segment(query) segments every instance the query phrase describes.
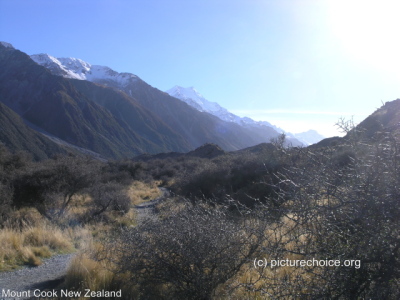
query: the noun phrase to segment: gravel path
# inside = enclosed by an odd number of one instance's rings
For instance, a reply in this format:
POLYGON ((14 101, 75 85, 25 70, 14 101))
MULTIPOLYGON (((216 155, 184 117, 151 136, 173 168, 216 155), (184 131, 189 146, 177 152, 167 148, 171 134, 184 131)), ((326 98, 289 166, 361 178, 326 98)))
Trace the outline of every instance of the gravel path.
POLYGON ((161 187, 159 189, 162 193, 160 197, 157 198, 150 201, 145 202, 135 206, 137 213, 137 220, 138 224, 142 224, 141 223, 150 219, 156 219, 157 217, 154 212, 155 212, 155 206, 163 201, 170 196, 170 192, 165 188, 161 187))
POLYGON ((4 291, 10 290, 16 292, 26 292, 30 291, 30 295, 32 296, 35 289, 43 290, 47 289, 51 289, 55 287, 63 281, 63 277, 66 273, 69 264, 74 254, 66 254, 62 255, 57 255, 43 261, 43 264, 37 267, 28 267, 14 271, 0 273, 0 299, 29 299, 29 297, 8 297, 4 298, 4 291))
MULTIPOLYGON (((0 273, 0 300, 7 299, 34 299, 33 294, 34 289, 43 291, 47 289, 53 289, 62 282, 70 262, 74 255, 75 254, 66 254, 64 255, 57 255, 43 261, 43 264, 37 267, 28 268, 28 267, 13 271, 0 273), (5 297, 4 292, 7 293, 8 290, 18 296, 12 297, 5 297), (30 297, 23 296, 29 293, 30 297)), ((149 218, 154 217, 154 207, 156 205, 170 196, 170 192, 164 188, 160 188, 162 195, 155 199, 136 206, 138 213, 139 220, 142 221, 149 218)))

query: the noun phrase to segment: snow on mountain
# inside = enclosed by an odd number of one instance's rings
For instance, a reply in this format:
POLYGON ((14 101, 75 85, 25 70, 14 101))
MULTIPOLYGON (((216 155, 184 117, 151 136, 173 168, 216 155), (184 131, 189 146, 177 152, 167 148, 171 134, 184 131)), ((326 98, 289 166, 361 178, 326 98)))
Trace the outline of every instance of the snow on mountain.
POLYGON ((112 82, 122 87, 125 86, 131 82, 137 80, 138 76, 128 73, 119 73, 105 66, 92 65, 80 59, 74 58, 56 58, 47 54, 37 54, 30 57, 37 63, 49 69, 53 74, 73 79, 84 80, 106 84, 108 82, 112 82))
POLYGON ((303 143, 303 144, 308 145, 314 144, 319 142, 320 141, 325 138, 325 137, 318 133, 317 131, 313 130, 308 130, 308 131, 300 133, 295 133, 294 136, 297 139, 303 143))
POLYGON ((225 121, 232 122, 236 123, 242 126, 249 126, 253 127, 266 126, 270 127, 282 134, 283 130, 265 121, 258 122, 251 119, 247 117, 240 117, 231 113, 226 109, 222 107, 216 102, 211 102, 207 100, 195 89, 193 87, 185 88, 179 86, 175 86, 167 91, 166 92, 170 95, 181 100, 199 110, 212 114, 225 121))
POLYGON ((8 48, 15 49, 10 43, 4 42, 1 41, 0 44, 5 47, 8 48))
MULTIPOLYGON (((80 59, 74 58, 56 58, 47 54, 37 54, 30 57, 37 63, 47 68, 55 75, 81 80, 86 80, 102 84, 123 90, 131 83, 139 79, 136 75, 129 73, 119 73, 106 66, 92 65, 80 59)), ((193 87, 185 88, 179 86, 175 86, 166 92, 170 95, 183 101, 189 105, 200 111, 209 113, 219 118, 224 121, 236 123, 244 127, 250 127, 259 130, 265 130, 265 126, 271 128, 279 133, 284 133, 284 130, 273 125, 266 121, 255 121, 247 117, 240 117, 233 114, 215 102, 211 102, 206 99, 193 87)), ((287 138, 289 142, 292 140, 301 141, 304 145, 309 145, 320 141, 323 137, 313 130, 304 133, 298 134, 287 133, 287 138)), ((14 48, 10 43, 0 42, 4 46, 14 48)))
POLYGON ((285 133, 289 142, 294 139, 296 139, 306 145, 310 145, 318 142, 324 138, 324 137, 314 130, 310 130, 306 132, 294 134, 292 133, 286 132, 280 128, 266 121, 254 121, 253 119, 246 117, 240 117, 231 113, 226 109, 222 107, 217 103, 208 101, 195 89, 193 87, 185 88, 179 86, 176 86, 166 91, 170 95, 183 101, 200 111, 207 112, 216 116, 224 121, 233 122, 245 127, 261 128, 265 126, 272 128, 279 133, 285 133))
POLYGON ((183 88, 179 86, 175 86, 166 92, 172 96, 181 100, 191 105, 196 107, 199 111, 210 112, 218 112, 222 111, 228 114, 228 111, 215 102, 211 102, 207 100, 196 90, 192 87, 187 88, 183 88))

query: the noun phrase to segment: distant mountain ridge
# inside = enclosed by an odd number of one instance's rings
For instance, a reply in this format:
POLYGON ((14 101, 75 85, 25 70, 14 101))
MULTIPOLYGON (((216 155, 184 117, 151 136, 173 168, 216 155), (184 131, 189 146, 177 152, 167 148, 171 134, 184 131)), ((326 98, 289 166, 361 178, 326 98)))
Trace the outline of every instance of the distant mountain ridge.
MULTIPOLYGON (((129 95, 133 97, 132 87, 140 78, 134 74, 128 73, 119 73, 105 66, 93 65, 76 58, 56 58, 47 54, 39 54, 37 55, 30 55, 32 59, 39 64, 44 66, 48 69, 55 75, 81 80, 86 80, 98 83, 124 91, 129 95)), ((244 127, 257 129, 259 131, 265 131, 265 135, 272 137, 276 135, 270 128, 280 134, 284 131, 266 121, 258 122, 246 117, 243 118, 231 113, 217 103, 208 101, 192 87, 187 89, 177 86, 167 91, 168 94, 183 101, 201 112, 206 112, 211 114, 226 122, 232 122, 244 127)), ((295 145, 302 145, 293 135, 288 135, 289 142, 295 145)), ((263 143, 268 140, 262 140, 263 143)))
POLYGON ((79 148, 87 149, 108 158, 116 158, 129 157, 147 152, 153 153, 168 151, 188 151, 193 148, 177 133, 166 126, 162 121, 125 94, 85 81, 85 88, 77 85, 80 81, 53 75, 45 68, 34 62, 29 56, 24 53, 0 44, 0 100, 20 116, 28 124, 34 125, 33 129, 38 129, 79 148), (146 123, 140 120, 149 120, 146 123))
POLYGON ((225 121, 232 122, 244 127, 252 128, 256 128, 260 130, 265 130, 265 127, 269 127, 280 133, 285 133, 289 142, 297 146, 298 141, 307 146, 318 142, 325 138, 313 129, 306 132, 293 134, 293 133, 286 132, 282 129, 266 121, 254 121, 253 119, 246 117, 240 117, 230 112, 226 109, 222 107, 216 102, 212 102, 206 99, 193 87, 185 88, 177 85, 166 91, 170 95, 179 99, 190 105, 198 110, 212 114, 225 121))
POLYGON ((219 145, 225 151, 232 151, 256 145, 279 135, 277 131, 269 127, 264 130, 243 127, 234 123, 224 121, 206 112, 201 112, 178 99, 149 85, 137 76, 129 73, 118 73, 107 67, 91 65, 81 60, 70 58, 58 59, 46 54, 35 55, 31 57, 3 42, 0 46, 0 101, 17 114, 34 131, 63 147, 71 147, 75 150, 91 153, 100 157, 117 159, 131 157, 145 153, 152 154, 170 152, 188 152, 208 143, 219 145))
MULTIPOLYGON (((172 116, 171 114, 167 117, 164 112, 170 110, 167 103, 173 101, 159 94, 155 97, 149 97, 149 93, 142 94, 139 90, 143 88, 144 82, 136 75, 129 73, 119 73, 107 67, 103 66, 92 65, 79 59, 73 58, 56 58, 47 54, 31 55, 33 60, 49 69, 55 75, 82 80, 86 80, 97 83, 123 91, 128 95, 134 98, 151 111, 159 115, 164 120, 168 121, 179 118, 176 114, 172 116), (157 100, 164 98, 167 100, 161 102, 157 100)), ((226 146, 220 145, 226 149, 235 150, 244 147, 262 142, 267 142, 281 133, 278 128, 267 122, 256 122, 248 118, 241 118, 232 114, 220 106, 216 103, 211 103, 204 99, 204 103, 208 106, 207 109, 201 109, 193 103, 189 103, 190 107, 194 107, 197 111, 210 113, 223 121, 238 124, 241 128, 225 123, 223 127, 235 127, 235 129, 244 141, 239 147, 234 146, 226 148, 226 146)), ((303 144, 290 135, 290 142, 296 146, 303 144)), ((184 132, 188 127, 182 127, 182 124, 175 122, 170 126, 173 128, 181 127, 184 132)), ((210 140, 204 138, 203 143, 218 143, 217 139, 210 140)), ((190 140, 194 136, 190 133, 185 133, 190 140)), ((193 141, 196 147, 200 146, 197 141, 193 141)), ((174 102, 173 106, 182 106, 174 102)))
POLYGON ((311 145, 317 143, 322 140, 326 138, 320 134, 315 130, 308 130, 308 131, 300 133, 296 133, 292 134, 293 136, 301 142, 306 145, 311 145))
POLYGON ((47 68, 55 75, 61 76, 65 78, 69 78, 81 80, 86 80, 94 82, 100 82, 104 84, 111 82, 115 82, 122 86, 126 86, 130 82, 139 79, 136 75, 128 73, 119 73, 108 67, 96 65, 92 65, 80 59, 74 58, 56 58, 47 54, 39 54, 30 56, 35 62, 47 68))
MULTIPOLYGON (((37 63, 26 54, 16 49, 9 43, 0 42, 0 120, 1 126, 0 141, 13 151, 25 150, 31 153, 37 159, 43 159, 58 153, 71 152, 75 153, 82 152, 103 159, 128 158, 143 154, 174 153, 190 152, 196 155, 217 155, 222 151, 232 151, 246 148, 251 150, 273 146, 265 143, 272 137, 277 137, 280 133, 270 127, 242 126, 234 122, 225 121, 204 111, 202 112, 181 100, 152 87, 135 75, 128 73, 118 73, 106 67, 97 67, 76 59, 55 60, 47 55, 36 56, 35 60, 41 60, 43 64, 48 63, 47 68, 37 63)), ((310 148, 339 145, 348 139, 355 137, 374 142, 386 138, 385 134, 389 132, 398 139, 400 131, 400 99, 386 103, 363 121, 343 138, 337 137, 325 139, 310 148)), ((318 134, 312 130, 302 134, 297 134, 297 138, 307 142, 318 134)), ((225 111, 222 107, 215 103, 216 111, 225 111)))
POLYGON ((166 91, 170 95, 179 99, 201 111, 207 112, 216 116, 221 119, 225 121, 232 122, 236 123, 242 126, 267 126, 272 128, 278 132, 283 132, 283 130, 275 126, 268 122, 264 121, 255 121, 250 118, 246 117, 240 117, 230 112, 226 109, 220 106, 218 103, 209 101, 202 96, 194 87, 185 88, 176 85, 172 88, 166 91))

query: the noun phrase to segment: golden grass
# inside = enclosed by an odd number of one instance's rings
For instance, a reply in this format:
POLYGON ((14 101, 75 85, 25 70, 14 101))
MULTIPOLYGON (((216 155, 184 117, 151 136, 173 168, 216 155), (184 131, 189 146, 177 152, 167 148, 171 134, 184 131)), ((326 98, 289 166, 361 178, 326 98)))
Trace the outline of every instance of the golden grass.
POLYGON ((129 196, 131 200, 133 205, 137 205, 144 202, 155 199, 156 198, 162 195, 158 187, 159 182, 146 183, 138 181, 134 181, 128 190, 128 196, 129 196))
POLYGON ((36 266, 41 264, 41 259, 49 257, 54 253, 62 253, 71 252, 74 248, 70 240, 65 237, 65 233, 59 229, 45 225, 35 227, 27 227, 21 230, 6 228, 0 230, 0 239, 2 242, 0 248, 0 270, 2 271, 9 270, 21 265, 29 265, 36 266))
POLYGON ((73 197, 73 201, 72 199, 71 204, 66 212, 63 217, 63 219, 71 221, 72 220, 82 220, 86 214, 90 211, 92 204, 93 199, 90 195, 86 194, 79 194, 74 196, 73 197))
MULTIPOLYGON (((122 227, 136 226, 136 212, 132 209, 124 215, 119 212, 111 211, 105 213, 111 222, 107 225, 100 223, 93 224, 82 227, 81 223, 90 212, 93 200, 88 194, 75 195, 71 204, 62 216, 56 219, 54 224, 45 218, 34 208, 27 208, 11 211, 3 227, 0 231, 0 271, 11 270, 23 265, 37 266, 41 264, 43 259, 57 253, 67 253, 83 247, 92 237, 101 238, 107 230, 115 226, 122 227)), ((75 270, 72 268, 70 272, 91 274, 91 286, 105 286, 109 280, 110 272, 102 269, 104 265, 91 260, 88 256, 79 255, 76 259, 79 263, 73 263, 75 270), (75 266, 81 265, 80 269, 75 266)), ((133 205, 157 198, 162 194, 157 186, 160 182, 146 183, 134 181, 127 192, 133 205)))
POLYGON ((78 289, 83 289, 100 290, 104 289, 108 290, 112 284, 114 278, 114 274, 107 267, 105 262, 99 262, 92 259, 88 257, 88 255, 84 253, 81 253, 74 257, 71 263, 66 276, 65 285, 70 288, 78 289))
MULTIPOLYGON (((122 290, 122 298, 127 299, 135 299, 136 292, 134 290, 132 284, 129 284, 129 274, 123 274, 119 273, 115 265, 109 260, 105 258, 98 260, 91 258, 98 256, 99 253, 103 253, 104 247, 102 244, 90 240, 78 255, 75 256, 68 269, 63 287, 70 290, 83 291, 86 289, 97 291, 101 290, 114 291, 122 290)), ((118 257, 113 257, 114 261, 118 257)), ((87 299, 85 298, 77 298, 80 299, 87 299)))
POLYGON ((127 227, 136 226, 137 224, 137 217, 136 219, 137 214, 136 211, 131 209, 130 211, 122 215, 118 214, 115 214, 114 218, 115 222, 114 224, 119 227, 127 227))
POLYGON ((59 229, 55 227, 47 226, 42 226, 38 227, 32 227, 27 229, 22 232, 24 240, 24 245, 39 247, 44 245, 48 246, 51 250, 59 252, 67 252, 72 251, 73 247, 69 239, 66 239, 65 233, 59 229))
POLYGON ((0 271, 4 271, 13 269, 23 265, 37 266, 41 264, 43 258, 47 258, 54 254, 61 253, 68 253, 80 248, 82 241, 87 239, 90 234, 88 229, 77 226, 73 228, 69 227, 62 229, 51 223, 43 217, 34 208, 26 208, 12 212, 7 223, 0 231, 0 271))
POLYGON ((37 211, 37 209, 30 207, 26 207, 18 210, 12 210, 8 216, 6 221, 4 225, 4 227, 13 228, 22 228, 31 226, 35 226, 43 224, 47 221, 45 220, 44 220, 42 215, 37 211))

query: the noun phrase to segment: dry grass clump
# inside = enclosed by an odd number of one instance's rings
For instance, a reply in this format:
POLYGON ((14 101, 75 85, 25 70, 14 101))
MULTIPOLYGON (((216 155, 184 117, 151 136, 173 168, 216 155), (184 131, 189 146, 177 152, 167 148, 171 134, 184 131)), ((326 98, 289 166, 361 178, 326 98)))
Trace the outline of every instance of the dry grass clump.
POLYGON ((3 228, 0 232, 0 239, 2 243, 0 247, 0 271, 5 271, 10 270, 22 265, 38 266, 42 263, 41 259, 50 257, 54 254, 71 252, 82 247, 83 242, 87 240, 91 235, 90 231, 86 228, 77 227, 73 228, 67 228, 63 230, 54 226, 45 225, 34 227, 27 227, 20 230, 8 228, 3 228))
POLYGON ((117 212, 115 212, 113 217, 114 223, 117 227, 127 227, 136 226, 137 224, 137 214, 135 210, 131 209, 126 213, 121 215, 117 212))
POLYGON ((2 243, 0 247, 0 270, 3 271, 13 269, 20 265, 26 265, 37 266, 41 264, 41 259, 49 257, 54 253, 63 253, 70 252, 74 249, 73 245, 62 230, 47 225, 43 225, 38 227, 27 227, 20 230, 8 228, 3 228, 0 232, 0 239, 2 243))
POLYGON ((155 181, 154 181, 150 183, 146 183, 138 181, 134 181, 131 186, 130 186, 128 191, 128 195, 131 199, 133 205, 137 205, 146 201, 148 201, 156 198, 162 195, 158 187, 159 182, 155 181))
POLYGON ((29 228, 23 232, 24 244, 27 245, 37 247, 44 245, 48 246, 51 250, 59 252, 68 252, 74 250, 70 240, 66 238, 65 234, 66 233, 55 227, 45 226, 42 227, 33 227, 29 228))
POLYGON ((86 244, 86 249, 74 257, 67 272, 65 281, 63 285, 66 288, 70 290, 84 291, 86 289, 90 289, 96 291, 102 290, 111 291, 122 291, 122 298, 136 299, 134 298, 135 292, 133 289, 132 285, 127 285, 126 277, 130 274, 120 274, 113 262, 118 257, 112 257, 112 260, 101 256, 104 254, 104 247, 102 244, 91 241, 86 244), (94 257, 98 257, 98 259, 94 259, 94 257))
POLYGON ((78 227, 62 229, 51 223, 40 215, 35 208, 24 208, 11 212, 6 224, 0 231, 0 239, 2 242, 0 246, 0 271, 10 270, 22 265, 38 266, 42 263, 41 259, 47 258, 56 253, 66 253, 71 252, 81 246, 81 242, 91 235, 86 228, 78 227))
POLYGON ((57 220, 59 224, 62 224, 68 226, 76 226, 82 224, 86 217, 86 216, 90 214, 90 211, 93 205, 92 204, 93 200, 91 196, 87 194, 77 194, 72 197, 71 203, 68 208, 61 217, 57 220))
POLYGON ((73 289, 77 290, 82 289, 88 289, 95 290, 108 289, 112 283, 114 275, 107 267, 105 261, 96 261, 88 257, 88 254, 82 253, 74 257, 71 263, 66 277, 65 284, 69 289, 73 289))
POLYGON ((39 212, 36 208, 30 207, 26 207, 16 210, 11 210, 7 217, 7 218, 3 224, 0 224, 4 227, 13 228, 18 228, 18 229, 22 228, 35 226, 42 225, 47 222, 39 212))

